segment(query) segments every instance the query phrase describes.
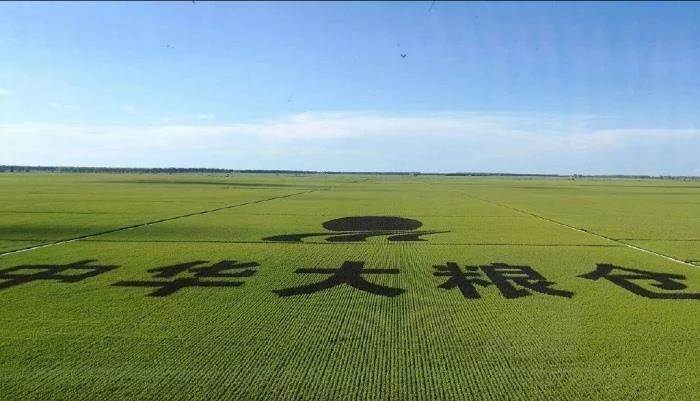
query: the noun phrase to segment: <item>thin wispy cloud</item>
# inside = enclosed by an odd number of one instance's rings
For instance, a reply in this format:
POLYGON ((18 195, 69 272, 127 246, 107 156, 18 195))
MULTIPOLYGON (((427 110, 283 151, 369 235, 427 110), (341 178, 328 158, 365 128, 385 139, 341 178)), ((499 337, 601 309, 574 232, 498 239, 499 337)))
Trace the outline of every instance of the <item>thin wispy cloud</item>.
POLYGON ((5 88, 0 87, 0 97, 5 96, 9 96, 17 94, 17 92, 16 91, 5 88))
MULTIPOLYGON (((300 153, 309 152, 349 166, 361 155, 364 169, 397 170, 549 172, 563 173, 576 172, 604 173, 619 171, 622 167, 626 173, 671 173, 682 168, 695 173, 700 167, 691 154, 700 150, 700 130, 693 128, 680 129, 621 127, 596 127, 595 117, 528 116, 481 113, 435 112, 407 115, 372 112, 337 111, 301 113, 253 123, 209 124, 109 125, 51 124, 0 124, 1 158, 15 164, 57 163, 64 164, 96 164, 130 162, 127 155, 148 154, 148 161, 155 164, 176 159, 173 155, 188 154, 187 164, 234 168, 294 168, 300 153), (654 171, 648 167, 672 147, 676 156, 668 161, 668 170, 654 171), (281 166, 256 166, 254 160, 262 160, 285 153, 287 159, 274 160, 281 166), (59 160, 54 157, 63 151, 71 158, 59 160), (82 155, 89 155, 89 163, 82 155)), ((324 169, 323 157, 316 168, 324 169)))
POLYGON ((153 114, 152 111, 143 109, 129 104, 124 104, 119 106, 119 110, 126 116, 137 121, 141 121, 150 123, 156 119, 153 114))
POLYGON ((178 123, 184 123, 193 121, 210 120, 214 119, 216 116, 209 114, 198 114, 194 115, 189 115, 174 117, 166 117, 162 119, 163 122, 171 124, 178 123))
POLYGON ((120 108, 121 111, 127 114, 132 115, 141 115, 140 111, 135 107, 130 105, 121 105, 120 108))
POLYGON ((71 111, 69 112, 78 111, 79 107, 75 105, 68 104, 56 102, 47 102, 46 104, 52 109, 58 111, 71 111))

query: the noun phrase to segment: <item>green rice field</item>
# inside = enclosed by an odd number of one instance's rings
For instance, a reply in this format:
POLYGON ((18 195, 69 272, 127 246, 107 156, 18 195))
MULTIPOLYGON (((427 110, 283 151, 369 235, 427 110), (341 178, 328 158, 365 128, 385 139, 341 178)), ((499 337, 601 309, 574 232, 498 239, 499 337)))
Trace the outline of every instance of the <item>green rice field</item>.
POLYGON ((0 173, 0 400, 696 400, 700 398, 700 185, 699 181, 449 177, 431 176, 234 174, 224 175, 70 174, 0 173))

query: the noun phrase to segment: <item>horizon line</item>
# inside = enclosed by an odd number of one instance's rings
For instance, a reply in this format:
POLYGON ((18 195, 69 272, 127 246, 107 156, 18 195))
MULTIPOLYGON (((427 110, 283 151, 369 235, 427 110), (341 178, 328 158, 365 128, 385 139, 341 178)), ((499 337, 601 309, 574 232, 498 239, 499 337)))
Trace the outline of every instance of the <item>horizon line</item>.
POLYGON ((659 175, 637 174, 583 174, 573 173, 569 174, 549 173, 520 173, 498 172, 435 172, 409 171, 350 171, 316 170, 272 169, 234 169, 203 167, 118 167, 96 166, 57 166, 27 165, 0 165, 0 173, 39 172, 68 173, 126 173, 130 172, 141 173, 174 173, 178 174, 197 173, 230 173, 267 174, 323 174, 340 175, 344 174, 353 175, 398 175, 453 176, 472 176, 531 177, 570 178, 620 178, 653 179, 687 179, 698 180, 700 176, 690 175, 659 175), (17 169, 25 171, 13 171, 17 169))

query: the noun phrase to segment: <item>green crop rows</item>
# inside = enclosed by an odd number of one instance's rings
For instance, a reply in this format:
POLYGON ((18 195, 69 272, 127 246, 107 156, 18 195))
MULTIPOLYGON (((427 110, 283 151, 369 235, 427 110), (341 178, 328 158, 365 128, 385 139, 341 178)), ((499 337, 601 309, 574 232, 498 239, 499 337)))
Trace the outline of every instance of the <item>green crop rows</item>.
POLYGON ((695 181, 494 179, 452 177, 239 175, 221 176, 2 174, 0 178, 0 400, 697 400, 700 389, 700 300, 691 296, 700 293, 700 187, 695 181), (509 297, 495 281, 471 283, 479 297, 469 297, 456 288, 443 288, 450 276, 436 276, 436 267, 450 262, 486 280, 484 274, 493 263, 530 267, 548 283, 536 288, 511 280, 509 284, 530 295, 509 297), (362 275, 379 294, 342 284, 282 297, 275 291, 312 285, 330 277, 328 269, 339 269, 347 262, 361 262, 376 273, 362 275), (328 231, 323 222, 354 216, 393 216, 422 222, 419 229, 400 230, 370 228, 351 241, 354 231, 328 231), (630 280, 640 291, 605 278, 594 280, 579 276, 595 271, 600 263, 657 274, 672 274, 686 288, 656 287, 653 279, 630 280), (64 266, 86 260, 82 266, 106 266, 105 270, 82 278, 38 276, 44 266, 64 266), (165 296, 152 296, 159 288, 141 282, 185 283, 165 296), (235 275, 212 273, 212 264, 235 260, 235 275), (386 287, 404 290, 394 297, 380 294, 386 287), (393 241, 390 235, 415 234, 413 240, 393 241), (309 235, 295 240, 279 240, 280 235, 309 235), (571 297, 553 294, 551 289, 572 293, 571 297), (206 281, 226 285, 189 286, 206 281), (309 273, 298 269, 323 269, 309 273))

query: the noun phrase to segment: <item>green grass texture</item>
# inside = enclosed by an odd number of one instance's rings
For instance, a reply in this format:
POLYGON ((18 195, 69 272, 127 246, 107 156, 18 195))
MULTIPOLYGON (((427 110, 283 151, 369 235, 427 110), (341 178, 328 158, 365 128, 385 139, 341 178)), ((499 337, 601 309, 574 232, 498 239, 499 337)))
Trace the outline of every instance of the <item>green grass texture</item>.
POLYGON ((700 299, 648 298, 605 279, 591 280, 580 277, 602 264, 672 275, 687 288, 659 289, 651 279, 634 281, 647 291, 674 295, 700 293, 700 186, 696 181, 442 177, 424 176, 237 174, 230 175, 24 174, 0 174, 0 400, 659 400, 695 401, 700 393, 700 299), (450 262, 484 277, 481 268, 497 263, 530 267, 546 280, 550 288, 573 293, 570 298, 540 292, 509 282, 530 295, 507 299, 495 284, 474 286, 480 298, 466 298, 458 288, 441 288, 450 277, 435 275, 436 267, 450 262), (324 221, 350 216, 394 216, 421 221, 419 230, 432 232, 413 241, 392 241, 384 231, 360 240, 328 240, 336 233, 323 228, 324 221), (200 278, 204 281, 241 282, 236 286, 184 287, 164 297, 149 296, 157 287, 114 285, 119 283, 197 279, 195 269, 159 277, 149 270, 192 262, 206 267, 221 261, 256 262, 250 275, 200 278), (343 284, 315 292, 283 297, 274 291, 317 283, 331 276, 323 273, 302 273, 297 269, 338 269, 347 261, 364 262, 364 268, 393 271, 361 275, 373 285, 405 291, 390 298, 343 284), (67 265, 85 260, 111 269, 79 280, 37 279, 7 286, 11 272, 27 277, 47 266, 67 265), (269 240, 277 235, 318 234, 293 241, 269 240))

